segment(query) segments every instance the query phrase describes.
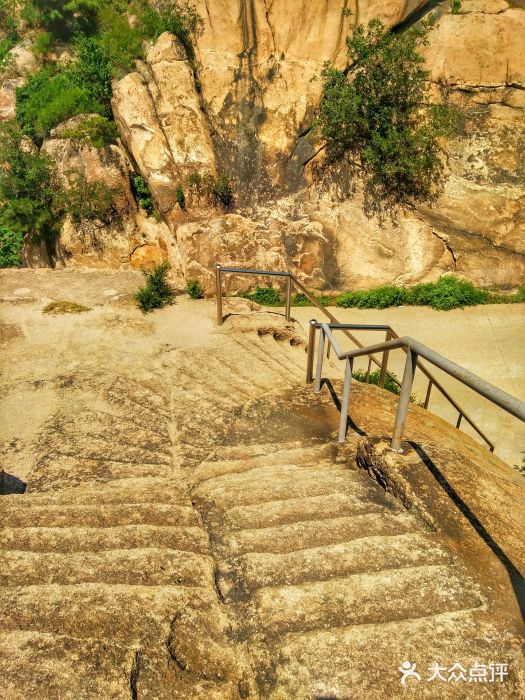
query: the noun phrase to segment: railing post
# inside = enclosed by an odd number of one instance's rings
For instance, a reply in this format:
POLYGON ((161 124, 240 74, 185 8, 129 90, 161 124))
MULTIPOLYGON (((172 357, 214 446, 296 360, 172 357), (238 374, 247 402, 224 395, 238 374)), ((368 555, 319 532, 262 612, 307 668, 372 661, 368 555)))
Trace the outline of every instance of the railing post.
POLYGON ((338 441, 341 443, 345 441, 347 428, 349 403, 351 387, 353 366, 353 358, 346 358, 346 366, 344 379, 343 392, 341 402, 341 408, 338 441))
POLYGON ((321 389, 322 373, 323 359, 325 339, 325 334, 323 328, 320 328, 317 361, 316 374, 315 378, 314 389, 315 393, 319 393, 321 389))
POLYGON ((426 410, 427 409, 429 404, 431 392, 433 384, 432 380, 429 380, 429 381, 425 398, 423 406, 426 410))
POLYGON ((216 263, 216 294, 217 316, 217 323, 220 327, 223 323, 223 318, 222 295, 221 265, 216 263))
POLYGON ((309 320, 309 334, 307 352, 306 384, 311 384, 313 381, 313 368, 314 360, 315 344, 316 322, 315 320, 309 320))
MULTIPOLYGON (((385 379, 386 375, 389 356, 389 350, 384 350, 383 354, 378 385, 380 388, 384 388, 385 379)), ((385 342, 388 342, 391 338, 390 331, 386 331, 385 342)))
POLYGON ((286 304, 285 317, 287 321, 290 321, 291 313, 291 290, 292 286, 291 283, 291 277, 289 276, 287 277, 286 292, 286 304))
POLYGON ((410 401, 415 372, 417 364, 418 355, 409 348, 407 348, 407 354, 396 415, 391 444, 391 449, 396 452, 401 452, 401 443, 407 416, 408 408, 410 401))

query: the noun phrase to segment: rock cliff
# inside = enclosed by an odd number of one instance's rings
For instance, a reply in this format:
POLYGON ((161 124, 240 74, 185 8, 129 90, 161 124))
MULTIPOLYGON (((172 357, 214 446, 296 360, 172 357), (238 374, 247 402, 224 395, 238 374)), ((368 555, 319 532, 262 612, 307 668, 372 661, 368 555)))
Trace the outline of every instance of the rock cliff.
MULTIPOLYGON (((90 146, 73 156, 62 139, 54 137, 43 146, 60 162, 71 157, 82 160, 87 178, 120 182, 134 168, 147 182, 163 222, 139 212, 130 195, 123 227, 102 232, 103 249, 84 243, 66 222, 58 264, 140 265, 169 257, 177 280, 199 278, 210 293, 213 287, 210 269, 213 262, 292 269, 309 285, 318 289, 372 286, 383 282, 411 283, 438 278, 442 273, 453 271, 483 285, 510 288, 521 283, 525 275, 525 69, 525 11, 523 3, 500 0, 465 0, 457 13, 451 13, 449 2, 345 0, 346 14, 340 4, 273 0, 200 0, 195 4, 203 22, 191 61, 174 36, 165 32, 147 51, 145 61, 113 85, 112 107, 122 144, 95 154, 90 146), (343 201, 319 186, 313 172, 317 148, 309 133, 323 87, 318 77, 326 60, 342 66, 346 60, 345 39, 355 24, 377 17, 399 32, 431 11, 439 15, 424 53, 434 90, 446 89, 451 100, 460 104, 466 116, 461 135, 447 143, 447 180, 443 194, 434 206, 400 211, 397 224, 382 224, 364 215, 359 185, 343 201), (228 171, 235 178, 236 204, 228 213, 190 197, 184 210, 178 205, 177 192, 192 173, 218 173, 228 171)), ((13 89, 22 79, 23 49, 18 49, 17 60, 0 93, 0 107, 4 118, 12 112, 13 89)))

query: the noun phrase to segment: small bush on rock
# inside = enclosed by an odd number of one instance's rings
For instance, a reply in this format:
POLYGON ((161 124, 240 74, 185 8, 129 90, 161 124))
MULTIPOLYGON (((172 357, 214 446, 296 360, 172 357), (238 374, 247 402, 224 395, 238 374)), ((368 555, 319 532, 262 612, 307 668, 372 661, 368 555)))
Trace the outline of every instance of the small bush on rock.
POLYGON ((21 263, 22 258, 21 257, 24 240, 23 236, 20 232, 14 231, 0 224, 0 268, 18 267, 21 263))
POLYGON ((153 200, 150 191, 146 182, 142 176, 138 174, 133 174, 131 177, 131 188, 138 205, 145 210, 148 215, 154 214, 155 208, 153 200))
POLYGON ((201 285, 197 280, 188 280, 186 287, 186 292, 191 298, 196 300, 204 297, 204 290, 201 285))
POLYGON ((255 292, 249 293, 243 293, 241 296, 262 305, 269 306, 282 306, 284 302, 278 289, 271 287, 256 287, 255 292))
POLYGON ((97 148, 103 148, 113 143, 117 140, 119 134, 118 129, 115 123, 105 117, 97 115, 89 118, 80 124, 77 128, 64 130, 61 135, 65 138, 77 138, 87 142, 97 148))
POLYGON ((146 284, 136 293, 135 297, 138 306, 143 313, 147 313, 155 309, 163 307, 172 302, 175 296, 174 290, 169 284, 167 280, 167 276, 170 266, 168 262, 163 262, 151 271, 143 270, 143 274, 146 280, 146 284))

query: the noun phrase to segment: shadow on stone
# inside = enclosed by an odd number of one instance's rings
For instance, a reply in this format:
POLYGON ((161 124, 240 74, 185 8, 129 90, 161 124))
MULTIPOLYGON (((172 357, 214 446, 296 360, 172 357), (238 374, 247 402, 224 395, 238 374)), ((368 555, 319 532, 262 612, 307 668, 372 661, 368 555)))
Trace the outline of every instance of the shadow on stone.
POLYGON ((523 615, 525 616, 525 579, 517 568, 500 546, 494 539, 445 477, 427 453, 421 446, 414 442, 409 442, 422 461, 447 495, 464 516, 479 535, 505 567, 508 573, 518 604, 523 615))
POLYGON ((13 475, 3 471, 0 471, 0 495, 18 494, 25 493, 27 485, 21 480, 13 475))

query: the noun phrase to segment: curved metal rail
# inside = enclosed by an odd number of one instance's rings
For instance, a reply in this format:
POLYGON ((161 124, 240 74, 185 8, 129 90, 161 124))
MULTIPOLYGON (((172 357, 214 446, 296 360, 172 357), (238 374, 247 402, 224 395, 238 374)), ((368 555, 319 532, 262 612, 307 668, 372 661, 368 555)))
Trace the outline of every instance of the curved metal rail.
MULTIPOLYGON (((285 318, 290 321, 292 285, 306 297, 310 302, 330 320, 329 328, 331 337, 335 340, 331 331, 339 330, 358 347, 351 357, 367 356, 369 361, 366 377, 368 381, 372 364, 376 365, 380 370, 378 385, 383 388, 387 376, 402 388, 404 383, 387 370, 390 350, 401 348, 407 355, 407 362, 414 353, 406 343, 397 344, 397 341, 405 341, 388 325, 341 324, 333 314, 319 303, 291 272, 271 271, 226 267, 216 263, 215 269, 216 280, 217 322, 221 326, 224 321, 223 311, 222 274, 235 274, 286 278, 285 307, 285 318), (367 347, 351 332, 353 330, 385 331, 385 342, 367 347), (382 353, 381 359, 377 358, 374 353, 382 353)), ((458 413, 456 427, 460 428, 462 421, 466 421, 487 445, 490 451, 494 451, 494 444, 475 423, 467 413, 450 395, 435 376, 419 361, 419 356, 423 357, 436 366, 441 367, 424 354, 416 352, 414 370, 416 366, 428 380, 423 408, 428 409, 433 388, 437 390, 458 413)), ((306 383, 312 383, 313 377, 315 338, 317 329, 322 328, 323 325, 314 320, 310 322, 306 379, 306 383)), ((323 352, 325 332, 321 332, 319 345, 323 337, 323 352)), ((327 347, 328 355, 333 344, 330 340, 327 347)), ((435 352, 424 346, 420 346, 433 353, 435 352)), ((502 391, 489 384, 495 390, 502 391)), ((320 355, 318 352, 318 365, 320 355)), ((414 343, 418 342, 410 339, 414 343)), ((464 372, 469 372, 460 368, 464 372)), ((454 377, 460 381, 459 377, 454 377)))

